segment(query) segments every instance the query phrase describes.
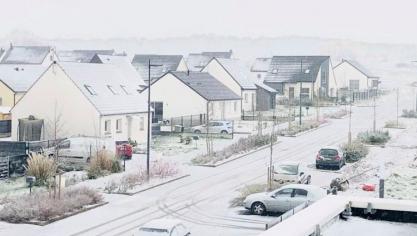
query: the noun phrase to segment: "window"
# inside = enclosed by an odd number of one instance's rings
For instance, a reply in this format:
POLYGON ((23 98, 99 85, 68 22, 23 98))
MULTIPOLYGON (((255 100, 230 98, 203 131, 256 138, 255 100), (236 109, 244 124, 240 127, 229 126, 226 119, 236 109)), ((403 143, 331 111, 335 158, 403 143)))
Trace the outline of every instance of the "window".
POLYGON ((248 103, 248 95, 246 92, 244 95, 244 102, 247 103, 248 103))
POLYGON ((275 196, 278 197, 278 196, 281 197, 288 197, 292 195, 293 191, 293 189, 289 188, 288 189, 284 189, 277 192, 276 192, 275 196))
POLYGON ((144 129, 145 124, 144 123, 144 117, 140 117, 140 121, 139 126, 140 131, 143 131, 144 129))
POLYGON ((294 196, 297 197, 307 197, 308 192, 306 190, 302 189, 294 189, 294 196))
POLYGON ((116 132, 117 132, 121 133, 122 131, 122 119, 117 119, 116 122, 116 132))
POLYGON ((126 95, 130 95, 131 94, 127 91, 126 86, 122 85, 120 85, 121 89, 123 90, 126 95))
POLYGON ((290 99, 294 99, 294 87, 290 87, 289 90, 289 97, 290 99))
POLYGON ((328 81, 327 76, 327 72, 324 70, 322 70, 321 73, 321 83, 322 85, 326 85, 327 83, 327 79, 328 81))
POLYGON ((111 131, 111 120, 106 120, 105 123, 104 127, 105 133, 110 133, 111 131))
POLYGON ((66 149, 70 148, 70 140, 66 140, 58 144, 58 149, 66 149))
POLYGON ((237 107, 238 105, 237 101, 234 101, 233 107, 235 112, 237 111, 237 107))
POLYGON ((352 90, 359 90, 359 80, 350 80, 349 83, 349 89, 352 90))
POLYGON ((88 85, 84 85, 84 86, 88 92, 92 95, 97 95, 96 91, 90 86, 88 85))
POLYGON ((255 93, 252 93, 251 96, 251 100, 253 106, 255 103, 255 93))
POLYGON ((114 86, 108 85, 107 86, 108 88, 114 95, 118 95, 117 91, 112 87, 114 86))
POLYGON ((309 94, 309 88, 301 88, 301 94, 309 94))
POLYGON ((372 80, 372 87, 374 88, 378 87, 379 81, 377 80, 372 80))

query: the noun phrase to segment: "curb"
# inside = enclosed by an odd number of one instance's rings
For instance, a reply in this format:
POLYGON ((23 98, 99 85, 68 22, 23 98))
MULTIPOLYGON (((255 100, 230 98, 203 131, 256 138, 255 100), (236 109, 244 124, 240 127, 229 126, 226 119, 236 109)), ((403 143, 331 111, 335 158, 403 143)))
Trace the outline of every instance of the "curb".
MULTIPOLYGON (((244 157, 251 154, 255 153, 255 152, 263 150, 270 147, 270 144, 263 146, 256 149, 250 151, 246 153, 236 156, 232 158, 228 158, 221 162, 217 164, 204 164, 196 165, 194 166, 211 167, 217 167, 228 163, 244 157)), ((275 145, 281 142, 279 141, 277 142, 275 142, 274 145, 275 145)))
POLYGON ((331 122, 329 121, 315 128, 311 129, 298 133, 294 135, 282 135, 280 136, 289 137, 297 137, 303 135, 307 133, 312 132, 319 129, 327 126, 331 124, 331 122))
POLYGON ((139 190, 135 192, 125 193, 110 193, 113 194, 118 194, 132 196, 139 193, 144 192, 151 189, 167 184, 173 182, 190 176, 190 174, 186 174, 181 176, 180 176, 176 178, 163 182, 149 187, 139 190))
POLYGON ((71 213, 56 217, 52 219, 45 221, 37 221, 21 222, 18 224, 29 224, 41 226, 44 226, 52 223, 69 217, 85 212, 108 204, 108 202, 102 202, 104 203, 97 204, 90 207, 83 208, 78 211, 72 212, 71 213))

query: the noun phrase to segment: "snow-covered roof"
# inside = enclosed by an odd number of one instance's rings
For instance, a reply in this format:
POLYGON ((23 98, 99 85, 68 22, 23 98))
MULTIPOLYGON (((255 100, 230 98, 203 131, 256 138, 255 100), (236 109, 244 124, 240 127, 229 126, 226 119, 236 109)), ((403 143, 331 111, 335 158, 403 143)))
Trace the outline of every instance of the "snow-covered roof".
POLYGON ((47 46, 11 46, 5 53, 1 61, 1 64, 42 64, 46 57, 49 53, 51 51, 51 47, 47 46))
POLYGON ((187 67, 188 67, 190 71, 200 71, 214 58, 221 58, 230 59, 232 54, 232 50, 228 50, 230 51, 220 52, 209 52, 195 53, 191 53, 188 55, 187 62, 187 67))
POLYGON ((121 67, 113 64, 81 63, 61 62, 60 64, 65 72, 76 85, 95 107, 101 115, 123 114, 147 112, 147 99, 144 95, 137 92, 139 88, 139 82, 134 78, 127 76, 121 67))
POLYGON ((127 76, 130 78, 137 80, 140 86, 141 85, 146 86, 144 81, 140 74, 138 73, 130 62, 129 58, 127 56, 119 55, 105 55, 97 54, 93 57, 92 61, 96 63, 109 64, 120 66, 122 70, 125 74, 127 76))
POLYGON ((271 93, 277 93, 277 91, 273 88, 272 88, 269 86, 259 81, 256 81, 254 82, 256 86, 261 88, 271 93))
POLYGON ((116 52, 112 49, 108 50, 68 50, 58 51, 57 54, 60 62, 73 62, 90 63, 93 58, 96 54, 105 55, 112 55, 116 52))
POLYGON ((227 51, 219 51, 213 52, 215 51, 210 52, 206 51, 207 52, 203 52, 200 54, 207 56, 211 58, 215 57, 216 58, 221 58, 230 59, 233 53, 233 51, 231 50, 227 51))
POLYGON ((217 60, 225 69, 235 80, 242 88, 243 89, 256 89, 256 87, 254 83, 250 78, 250 73, 249 68, 246 67, 243 62, 237 59, 216 58, 213 60, 217 60))
POLYGON ((315 81, 321 66, 326 60, 331 58, 328 56, 273 56, 271 62, 267 75, 265 77, 265 82, 308 82, 315 81))
POLYGON ((251 71, 254 72, 267 72, 270 66, 272 58, 256 58, 253 64, 252 63, 251 71))
POLYGON ((31 86, 41 75, 48 67, 38 64, 34 65, 30 64, 18 64, 20 65, 12 64, 0 64, 0 80, 7 86, 15 92, 26 92, 31 86))
POLYGON ((347 63, 354 67, 355 68, 367 77, 370 78, 378 78, 380 77, 376 76, 370 71, 361 64, 358 62, 354 60, 350 60, 342 59, 342 60, 339 64, 334 67, 334 69, 336 68, 343 63, 347 63))
POLYGON ((157 66, 151 68, 151 79, 155 79, 160 77, 167 72, 172 71, 176 71, 183 57, 182 55, 167 55, 145 54, 136 54, 132 60, 132 64, 136 69, 144 80, 148 80, 149 75, 148 74, 148 64, 150 59, 152 65, 161 65, 157 66))
POLYGON ((234 100, 239 100, 242 98, 236 94, 227 87, 213 77, 209 73, 203 72, 169 72, 201 96, 205 99, 209 101, 234 100))

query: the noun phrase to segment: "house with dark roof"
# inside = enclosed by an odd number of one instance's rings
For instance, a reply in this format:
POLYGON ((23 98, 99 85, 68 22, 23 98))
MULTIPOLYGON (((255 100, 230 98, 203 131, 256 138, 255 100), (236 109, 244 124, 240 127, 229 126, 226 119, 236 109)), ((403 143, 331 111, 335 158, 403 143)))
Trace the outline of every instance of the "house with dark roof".
POLYGON ((57 59, 57 57, 53 48, 49 46, 16 46, 11 44, 8 50, 4 52, 4 54, 1 58, 0 64, 8 64, 31 65, 42 65, 46 66, 50 64, 57 59))
POLYGON ((59 138, 65 137, 82 136, 107 137, 119 141, 135 140, 140 143, 146 142, 147 132, 146 126, 147 118, 147 96, 137 92, 138 82, 136 78, 127 75, 122 67, 115 64, 60 62, 50 65, 36 80, 29 88, 25 94, 11 110, 12 118, 12 140, 23 140, 18 135, 19 120, 33 116, 44 121, 42 138, 47 139, 52 138, 54 121, 59 115, 60 128, 59 138))
POLYGON ((91 63, 93 58, 96 54, 103 55, 114 55, 116 50, 112 49, 108 49, 110 50, 66 50, 58 51, 58 57, 59 61, 64 62, 72 62, 87 63, 91 63))
POLYGON ((191 53, 190 53, 187 58, 187 65, 189 70, 192 71, 200 71, 214 58, 221 58, 228 59, 232 58, 233 50, 228 51, 221 52, 223 51, 212 52, 191 53))
MULTIPOLYGON (((164 75, 153 82, 151 86, 151 100, 155 108, 155 114, 159 115, 158 120, 169 120, 176 117, 202 116, 207 117, 211 120, 229 120, 240 119, 241 114, 240 103, 241 97, 211 75, 205 72, 169 72, 164 75)), ((147 90, 142 93, 146 94, 147 90)))
POLYGON ((340 89, 345 90, 356 92, 363 92, 367 93, 369 91, 378 89, 379 81, 379 77, 375 75, 366 68, 359 63, 353 60, 342 59, 340 63, 333 68, 336 78, 338 84, 340 89))
POLYGON ((290 100, 297 99, 301 96, 302 99, 312 99, 316 96, 333 98, 337 96, 337 86, 334 74, 332 68, 332 64, 329 56, 273 56, 266 75, 263 82, 270 87, 274 88, 278 93, 290 100))
POLYGON ((151 80, 157 79, 166 73, 172 71, 187 71, 188 69, 184 59, 182 55, 168 55, 146 54, 136 54, 133 58, 131 63, 141 76, 146 83, 147 83, 149 75, 149 70, 148 65, 150 60, 152 64, 159 66, 152 67, 150 73, 151 80))
POLYGON ((222 83, 242 98, 241 102, 239 106, 242 112, 247 112, 256 110, 257 105, 256 96, 256 92, 257 88, 253 80, 250 79, 249 68, 247 68, 241 60, 235 59, 216 58, 212 58, 208 64, 203 68, 202 72, 207 72, 220 82, 222 83))

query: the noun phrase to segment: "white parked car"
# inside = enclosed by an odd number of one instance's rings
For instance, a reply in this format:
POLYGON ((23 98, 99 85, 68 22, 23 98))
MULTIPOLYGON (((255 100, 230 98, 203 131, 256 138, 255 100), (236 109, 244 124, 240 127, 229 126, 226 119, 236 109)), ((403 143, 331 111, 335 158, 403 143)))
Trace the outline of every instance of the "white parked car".
POLYGON ((233 132, 233 125, 231 121, 210 121, 209 123, 209 127, 207 130, 207 126, 206 124, 193 127, 191 129, 193 133, 197 133, 197 134, 201 133, 205 133, 220 134, 232 134, 233 132))
POLYGON ((187 236, 191 235, 190 231, 187 228, 180 220, 170 219, 155 219, 157 220, 152 220, 146 223, 142 226, 139 229, 137 233, 134 234, 137 236, 187 236))
POLYGON ((308 202, 314 202, 326 196, 327 194, 327 190, 314 185, 294 184, 289 184, 278 189, 270 192, 264 192, 260 193, 252 194, 246 197, 244 201, 244 207, 250 210, 252 214, 260 215, 264 215, 268 212, 285 212, 303 203, 308 202))
MULTIPOLYGON (((76 160, 80 162, 88 162, 93 155, 99 151, 105 149, 114 152, 116 151, 116 146, 114 140, 106 138, 88 137, 71 137, 64 140, 57 144, 58 150, 58 157, 61 158, 71 159, 72 161, 76 160)), ((48 152, 53 153, 53 150, 48 150, 48 152)))
POLYGON ((311 175, 306 174, 302 169, 301 165, 300 163, 290 162, 283 162, 279 163, 275 163, 273 166, 273 174, 274 181, 281 183, 291 183, 306 184, 310 184, 311 182, 311 175))

